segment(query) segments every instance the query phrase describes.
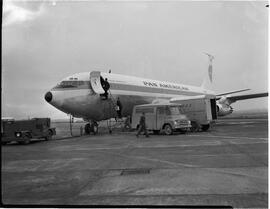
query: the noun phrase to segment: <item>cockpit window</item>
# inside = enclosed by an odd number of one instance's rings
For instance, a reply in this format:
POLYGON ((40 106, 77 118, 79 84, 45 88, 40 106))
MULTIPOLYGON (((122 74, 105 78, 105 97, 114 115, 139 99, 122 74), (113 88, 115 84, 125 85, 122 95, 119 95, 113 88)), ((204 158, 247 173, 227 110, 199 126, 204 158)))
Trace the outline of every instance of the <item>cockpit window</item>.
POLYGON ((77 87, 84 84, 84 82, 82 81, 78 81, 74 80, 72 81, 63 81, 58 84, 57 85, 55 88, 72 88, 77 87))

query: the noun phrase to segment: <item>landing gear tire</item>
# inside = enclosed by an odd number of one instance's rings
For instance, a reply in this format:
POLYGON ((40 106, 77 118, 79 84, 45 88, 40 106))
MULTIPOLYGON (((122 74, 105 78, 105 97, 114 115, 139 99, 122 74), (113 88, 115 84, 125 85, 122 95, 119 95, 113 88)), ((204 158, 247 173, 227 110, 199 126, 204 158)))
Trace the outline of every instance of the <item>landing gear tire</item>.
POLYGON ((160 130, 153 130, 153 132, 156 136, 157 135, 160 133, 160 130))
POLYGON ((205 124, 207 125, 202 125, 201 129, 202 131, 206 131, 210 128, 210 124, 205 124))
POLYGON ((164 126, 164 131, 165 135, 172 135, 173 133, 173 131, 171 125, 167 124, 164 126))
POLYGON ((90 123, 87 123, 85 126, 85 134, 89 134, 88 135, 92 132, 95 136, 98 132, 98 126, 97 122, 93 122, 90 126, 90 123))
POLYGON ((198 132, 199 130, 199 126, 197 122, 193 121, 191 121, 191 125, 192 127, 190 129, 191 132, 198 132))
POLYGON ((98 125, 95 121, 92 125, 92 131, 95 136, 98 132, 98 125))
POLYGON ((91 132, 90 124, 88 122, 85 126, 85 134, 88 134, 88 136, 91 132))
POLYGON ((179 130, 180 134, 184 134, 188 131, 185 129, 181 129, 179 130))

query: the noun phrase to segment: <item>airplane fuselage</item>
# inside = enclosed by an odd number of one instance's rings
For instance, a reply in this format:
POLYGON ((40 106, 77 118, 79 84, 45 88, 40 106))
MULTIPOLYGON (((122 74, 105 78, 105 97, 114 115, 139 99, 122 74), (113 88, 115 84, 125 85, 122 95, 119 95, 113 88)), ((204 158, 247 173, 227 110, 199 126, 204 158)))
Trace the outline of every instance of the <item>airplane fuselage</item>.
POLYGON ((200 87, 186 85, 168 82, 130 76, 108 73, 104 73, 95 71, 93 72, 88 72, 80 73, 69 76, 63 80, 49 92, 45 96, 45 100, 58 109, 75 117, 83 118, 87 120, 98 121, 105 120, 116 116, 115 104, 118 96, 123 107, 122 112, 123 116, 131 115, 134 105, 144 104, 156 102, 182 96, 208 95, 212 97, 216 97, 213 91, 207 90, 200 87), (108 99, 104 100, 102 93, 104 93, 100 83, 100 82, 107 77, 110 86, 108 99))

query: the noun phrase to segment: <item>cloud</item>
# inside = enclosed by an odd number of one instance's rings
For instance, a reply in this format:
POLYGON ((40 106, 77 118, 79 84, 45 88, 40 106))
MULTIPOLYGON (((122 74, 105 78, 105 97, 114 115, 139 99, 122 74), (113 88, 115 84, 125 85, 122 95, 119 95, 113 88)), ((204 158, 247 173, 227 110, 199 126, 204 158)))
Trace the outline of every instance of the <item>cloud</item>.
POLYGON ((38 8, 36 10, 32 10, 26 7, 23 7, 19 4, 17 3, 25 3, 27 6, 28 2, 26 1, 21 2, 9 0, 5 0, 3 3, 3 22, 2 26, 5 27, 6 27, 13 24, 21 23, 27 21, 32 20, 39 16, 43 11, 43 2, 33 2, 38 4, 38 8))

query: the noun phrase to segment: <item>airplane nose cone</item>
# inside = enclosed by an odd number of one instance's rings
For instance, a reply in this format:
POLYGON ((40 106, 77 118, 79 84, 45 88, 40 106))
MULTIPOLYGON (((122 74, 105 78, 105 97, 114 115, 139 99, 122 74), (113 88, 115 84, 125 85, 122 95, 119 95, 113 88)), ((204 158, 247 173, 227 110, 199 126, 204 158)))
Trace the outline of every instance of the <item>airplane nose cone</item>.
POLYGON ((45 97, 44 97, 47 102, 51 102, 52 101, 52 97, 53 97, 51 92, 47 92, 45 95, 45 97))

